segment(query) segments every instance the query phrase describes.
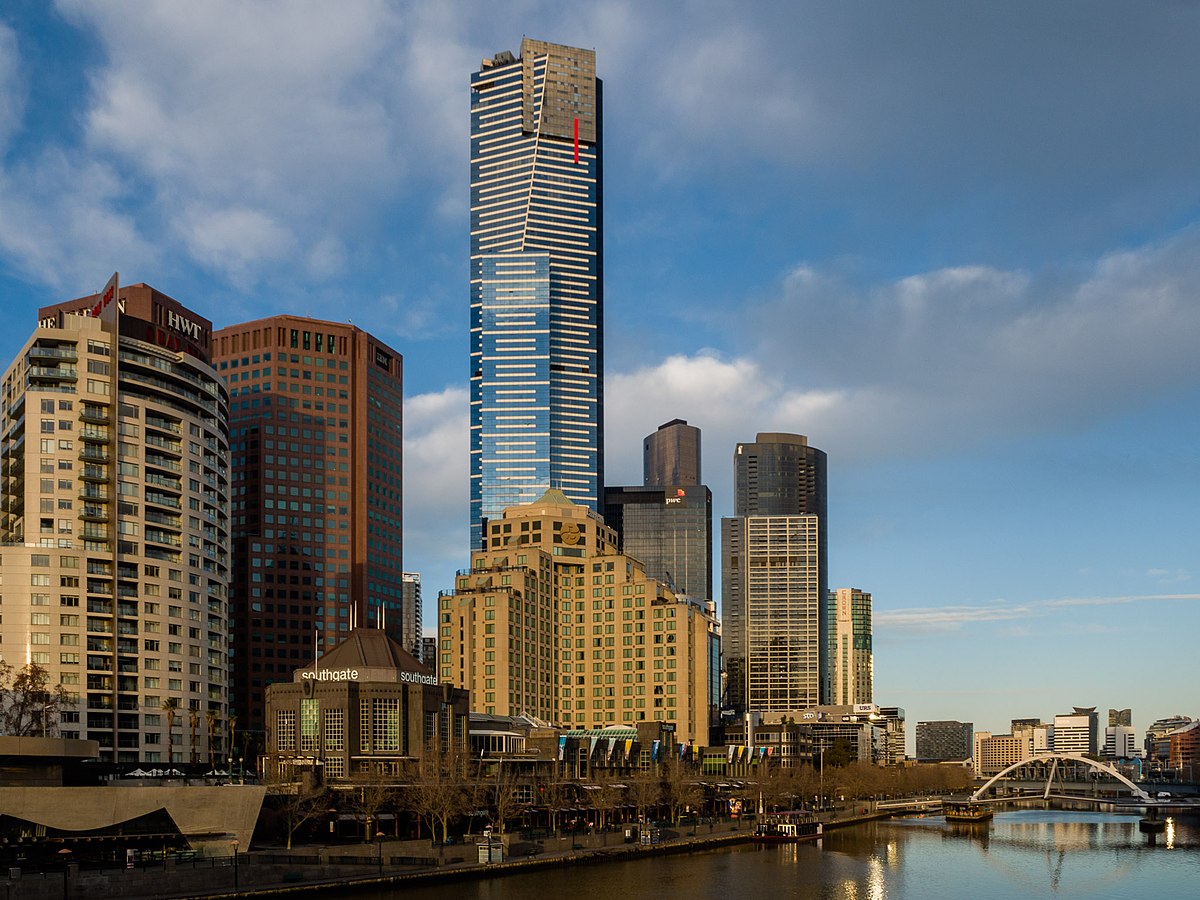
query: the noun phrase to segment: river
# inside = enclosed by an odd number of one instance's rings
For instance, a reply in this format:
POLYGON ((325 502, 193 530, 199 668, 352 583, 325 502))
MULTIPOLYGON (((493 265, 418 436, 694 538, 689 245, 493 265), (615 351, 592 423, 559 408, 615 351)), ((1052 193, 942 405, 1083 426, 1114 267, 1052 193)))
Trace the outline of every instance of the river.
POLYGON ((722 850, 559 869, 380 893, 377 900, 554 900, 629 900, 659 896, 668 900, 777 900, 781 898, 834 900, 996 900, 1012 898, 1074 897, 1098 900, 1200 896, 1200 820, 1174 818, 1152 844, 1139 830, 1137 816, 1058 810, 1023 810, 998 813, 990 825, 948 826, 940 817, 886 820, 829 832, 821 843, 768 847, 744 845, 722 850))

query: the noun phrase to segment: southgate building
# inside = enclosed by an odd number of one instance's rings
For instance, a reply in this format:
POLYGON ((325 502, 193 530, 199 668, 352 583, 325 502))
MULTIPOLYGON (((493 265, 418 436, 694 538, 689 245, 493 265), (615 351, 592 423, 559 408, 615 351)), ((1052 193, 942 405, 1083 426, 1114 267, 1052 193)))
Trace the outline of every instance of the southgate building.
POLYGON ((603 290, 601 82, 595 76, 595 52, 525 38, 518 58, 505 51, 485 60, 471 79, 470 213, 470 510, 472 550, 484 547, 487 520, 499 519, 506 508, 533 502, 552 486, 574 501, 599 512, 603 479, 603 290))
POLYGON ((174 763, 225 758, 228 750, 228 396, 209 360, 211 323, 144 283, 118 289, 115 275, 104 293, 40 309, 38 326, 3 376, 3 417, 0 429, 0 571, 4 572, 0 658, 16 668, 32 663, 48 671, 50 686, 62 685, 69 697, 58 722, 44 722, 45 732, 98 743, 101 760, 118 763, 174 763))

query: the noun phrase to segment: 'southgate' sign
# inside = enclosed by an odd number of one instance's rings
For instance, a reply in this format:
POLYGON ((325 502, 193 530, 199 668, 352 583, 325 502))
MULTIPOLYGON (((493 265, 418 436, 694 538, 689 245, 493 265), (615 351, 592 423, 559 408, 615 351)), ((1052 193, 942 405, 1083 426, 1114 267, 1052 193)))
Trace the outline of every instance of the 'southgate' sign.
POLYGON ((358 669, 349 669, 334 670, 324 669, 313 672, 301 672, 302 679, 308 679, 320 681, 341 681, 358 680, 358 669))
POLYGON ((437 676, 431 675, 424 675, 419 673, 403 671, 399 673, 401 681, 435 686, 439 684, 437 676))

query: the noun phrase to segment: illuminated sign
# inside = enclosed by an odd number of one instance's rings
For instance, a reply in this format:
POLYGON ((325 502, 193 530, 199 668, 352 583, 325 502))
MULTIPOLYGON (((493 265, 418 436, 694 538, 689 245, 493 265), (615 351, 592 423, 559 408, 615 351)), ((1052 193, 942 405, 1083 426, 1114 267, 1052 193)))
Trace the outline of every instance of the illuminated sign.
POLYGON ((402 671, 400 674, 400 681, 428 685, 436 686, 440 683, 436 675, 426 675, 415 672, 402 671))

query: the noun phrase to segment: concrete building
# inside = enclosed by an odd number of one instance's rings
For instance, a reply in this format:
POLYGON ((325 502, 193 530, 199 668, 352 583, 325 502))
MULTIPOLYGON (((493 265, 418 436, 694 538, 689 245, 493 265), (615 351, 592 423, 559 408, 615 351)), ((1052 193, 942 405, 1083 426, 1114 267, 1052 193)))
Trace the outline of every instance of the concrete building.
POLYGON ((906 760, 906 718, 904 709, 897 707, 878 707, 879 715, 883 718, 886 732, 885 756, 882 761, 887 765, 900 765, 906 760))
POLYGON ((973 753, 973 724, 950 720, 918 722, 916 728, 916 755, 919 762, 960 761, 970 758, 973 753))
POLYGON ((829 654, 831 701, 833 705, 873 704, 872 595, 855 588, 840 588, 829 593, 830 610, 829 614, 831 645, 829 654))
POLYGON ((235 486, 231 515, 233 574, 231 599, 234 612, 233 703, 241 730, 259 732, 264 726, 265 687, 277 681, 290 681, 295 668, 344 640, 354 626, 383 625, 397 640, 403 640, 402 491, 402 357, 392 349, 354 325, 281 315, 224 328, 215 333, 213 358, 229 390, 232 463, 235 486))
POLYGON ((1110 760, 1129 759, 1142 754, 1141 748, 1137 746, 1136 732, 1131 726, 1119 725, 1110 725, 1105 728, 1103 757, 1110 760))
POLYGON ((1087 708, 1075 707, 1073 713, 1056 715, 1054 725, 1054 752, 1097 755, 1100 748, 1098 721, 1098 715, 1095 707, 1087 708))
POLYGON ((484 60, 471 78, 470 209, 470 511, 472 550, 483 548, 487 520, 500 517, 506 508, 536 501, 549 487, 598 512, 603 484, 603 259, 602 86, 595 69, 595 52, 524 38, 519 57, 504 51, 484 60))
POLYGON ((1128 727, 1132 726, 1132 713, 1130 708, 1120 709, 1114 709, 1110 708, 1108 712, 1108 726, 1119 726, 1128 727))
POLYGON ((1005 735, 992 735, 986 732, 979 732, 974 741, 973 761, 975 774, 979 776, 989 776, 997 774, 1009 766, 1027 759, 1028 740, 1025 736, 1009 734, 1005 735))
POLYGON ((497 716, 529 715, 571 729, 593 729, 655 720, 674 723, 680 742, 706 744, 719 694, 719 630, 712 604, 684 600, 647 574, 640 561, 617 551, 614 531, 591 509, 574 503, 560 491, 550 489, 537 502, 505 510, 502 518, 488 521, 488 550, 473 552, 470 569, 458 574, 455 593, 439 597, 439 676, 441 680, 470 690, 474 711, 497 716))
POLYGON ((1200 773, 1200 722, 1191 722, 1171 731, 1168 735, 1169 747, 1169 757, 1168 762, 1170 769, 1174 771, 1176 780, 1194 783, 1200 773))
POLYGON ((727 703, 735 712, 756 711, 767 720, 823 704, 830 695, 828 663, 827 508, 826 455, 809 445, 804 435, 760 432, 754 443, 738 443, 735 453, 735 515, 721 522, 723 623, 728 684, 727 703))
POLYGON ((335 648, 294 672, 292 682, 276 682, 267 688, 266 709, 269 720, 266 771, 286 780, 298 780, 305 771, 319 769, 327 782, 367 772, 395 775, 428 753, 442 753, 452 748, 465 752, 468 745, 469 700, 466 692, 443 682, 380 629, 356 628, 335 648))
POLYGON ((1025 719, 1012 719, 1011 724, 1011 732, 1014 736, 1023 737, 1026 741, 1026 756, 1032 756, 1049 752, 1053 750, 1054 729, 1053 725, 1041 722, 1040 718, 1027 718, 1025 719))
POLYGON ((644 485, 648 487, 669 487, 677 485, 702 485, 701 470, 701 433, 698 427, 688 425, 686 420, 674 419, 659 426, 656 432, 644 438, 643 445, 644 485))
POLYGON ((1169 734, 1181 727, 1188 725, 1194 721, 1191 717, 1177 714, 1157 720, 1147 728, 1144 741, 1145 756, 1147 765, 1160 769, 1165 767, 1169 764, 1170 752, 1169 734))
POLYGON ((222 732, 228 704, 228 408, 226 391, 209 362, 211 323, 144 283, 118 289, 115 274, 104 293, 39 309, 38 326, 3 375, 3 417, 0 432, 0 560, 5 584, 0 656, 15 667, 36 663, 69 693, 58 727, 63 738, 96 741, 102 759, 122 763, 182 762, 227 754, 222 732), (184 729, 194 715, 201 725, 184 729))

